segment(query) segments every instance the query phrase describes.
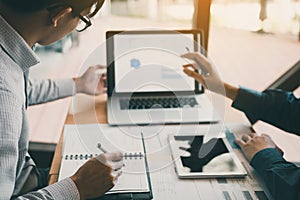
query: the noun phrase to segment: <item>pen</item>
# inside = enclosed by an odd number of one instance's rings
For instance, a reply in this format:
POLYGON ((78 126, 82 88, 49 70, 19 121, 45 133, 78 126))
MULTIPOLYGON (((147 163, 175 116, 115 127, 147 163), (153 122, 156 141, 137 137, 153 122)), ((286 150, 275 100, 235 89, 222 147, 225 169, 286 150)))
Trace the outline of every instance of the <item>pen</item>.
MULTIPOLYGON (((103 153, 107 153, 108 151, 102 147, 101 143, 98 143, 97 146, 97 148, 103 152, 103 153)), ((123 168, 125 166, 124 162, 123 164, 123 168)))
MULTIPOLYGON (((210 75, 209 70, 207 70, 207 67, 201 63, 202 62, 197 59, 199 58, 194 58, 193 60, 195 61, 201 71, 201 75, 206 76, 206 77, 210 75)), ((187 47, 185 47, 188 52, 190 52, 190 49, 187 47)))
POLYGON ((97 148, 103 152, 103 153, 107 153, 107 150, 102 147, 101 143, 98 143, 97 146, 97 148))

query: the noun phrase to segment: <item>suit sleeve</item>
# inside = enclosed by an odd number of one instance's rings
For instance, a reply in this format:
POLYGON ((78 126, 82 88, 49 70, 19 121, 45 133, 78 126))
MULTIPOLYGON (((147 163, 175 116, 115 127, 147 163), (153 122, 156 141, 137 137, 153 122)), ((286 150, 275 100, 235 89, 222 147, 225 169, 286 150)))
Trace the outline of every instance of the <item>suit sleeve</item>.
POLYGON ((267 187, 274 198, 279 200, 283 199, 298 200, 300 199, 300 168, 292 163, 286 161, 276 149, 272 148, 268 148, 260 151, 254 156, 250 163, 253 168, 261 175, 267 187))
POLYGON ((263 92, 259 92, 251 90, 241 87, 236 98, 232 105, 235 108, 244 112, 252 124, 259 120, 261 120, 273 125, 286 131, 300 135, 300 125, 299 121, 300 117, 300 99, 295 97, 292 92, 286 92, 279 90, 268 90, 263 92))

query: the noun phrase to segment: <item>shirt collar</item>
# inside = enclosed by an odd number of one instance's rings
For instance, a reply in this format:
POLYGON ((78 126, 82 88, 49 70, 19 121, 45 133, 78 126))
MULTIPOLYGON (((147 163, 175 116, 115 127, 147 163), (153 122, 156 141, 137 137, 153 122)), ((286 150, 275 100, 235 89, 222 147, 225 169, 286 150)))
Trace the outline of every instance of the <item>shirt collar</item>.
POLYGON ((38 57, 25 41, 6 21, 0 14, 0 44, 4 50, 14 61, 17 65, 21 67, 23 71, 27 70, 32 66, 36 65, 40 62, 38 57))

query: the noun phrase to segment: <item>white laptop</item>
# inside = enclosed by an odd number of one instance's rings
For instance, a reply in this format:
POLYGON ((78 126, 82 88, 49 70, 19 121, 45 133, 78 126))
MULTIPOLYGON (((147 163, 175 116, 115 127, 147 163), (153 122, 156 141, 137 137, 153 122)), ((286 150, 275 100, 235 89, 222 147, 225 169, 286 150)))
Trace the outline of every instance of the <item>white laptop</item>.
POLYGON ((199 46, 202 46, 202 32, 197 30, 183 30, 179 31, 159 30, 144 30, 142 31, 109 31, 106 33, 107 63, 108 68, 107 73, 107 82, 108 94, 107 113, 108 123, 111 125, 134 125, 196 123, 209 123, 219 121, 219 117, 208 98, 203 92, 203 87, 185 74, 182 70, 183 65, 192 62, 179 56, 189 51, 199 51, 199 46))

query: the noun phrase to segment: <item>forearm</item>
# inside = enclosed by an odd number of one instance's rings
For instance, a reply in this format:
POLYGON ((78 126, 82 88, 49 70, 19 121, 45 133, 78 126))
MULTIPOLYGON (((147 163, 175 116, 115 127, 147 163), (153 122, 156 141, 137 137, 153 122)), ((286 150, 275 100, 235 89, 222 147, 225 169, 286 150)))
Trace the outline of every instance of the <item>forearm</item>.
POLYGON ((269 149, 265 149, 259 152, 255 155, 251 161, 251 164, 256 171, 261 175, 267 187, 274 198, 275 199, 299 199, 300 195, 300 190, 299 192, 300 184, 300 168, 291 163, 287 162, 276 149, 271 148, 269 149))
POLYGON ((33 81, 29 81, 28 84, 28 97, 29 105, 34 105, 43 103, 55 100, 73 95, 75 91, 74 87, 75 85, 73 80, 71 79, 59 79, 55 80, 49 80, 33 81))
POLYGON ((85 81, 82 81, 79 77, 75 77, 71 79, 74 81, 74 92, 77 93, 84 93, 84 89, 86 86, 84 82, 85 81))
POLYGON ((239 89, 240 88, 231 85, 227 83, 224 83, 225 93, 226 93, 226 97, 232 100, 233 101, 234 101, 238 93, 239 89))

